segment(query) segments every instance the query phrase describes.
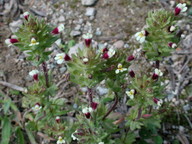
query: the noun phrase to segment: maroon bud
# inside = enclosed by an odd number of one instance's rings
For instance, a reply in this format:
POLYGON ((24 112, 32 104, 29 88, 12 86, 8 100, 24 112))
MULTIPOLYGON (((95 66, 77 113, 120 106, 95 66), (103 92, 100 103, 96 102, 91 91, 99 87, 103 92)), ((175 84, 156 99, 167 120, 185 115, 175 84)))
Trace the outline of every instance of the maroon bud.
POLYGON ((59 34, 59 30, 57 26, 51 33, 54 34, 59 34))
POLYGON ((34 104, 40 106, 40 103, 39 103, 34 104))
POLYGON ((92 40, 93 39, 85 39, 85 43, 86 47, 90 47, 92 40))
POLYGON ((102 57, 102 58, 107 59, 109 58, 109 56, 107 52, 105 52, 102 57))
POLYGON ((10 39, 11 44, 12 43, 15 43, 20 42, 16 39, 10 39))
POLYGON ((129 74, 133 79, 135 76, 135 74, 133 70, 132 69, 129 73, 129 74))
POLYGON ((94 102, 91 103, 91 107, 93 110, 97 110, 96 109, 98 105, 98 103, 94 102))
POLYGON ((167 44, 169 45, 167 46, 172 47, 173 43, 171 42, 167 44))
POLYGON ((158 98, 153 98, 154 103, 156 103, 157 104, 159 100, 158 98))
POLYGON ((154 80, 157 80, 159 76, 158 75, 154 73, 152 76, 153 81, 154 80))
POLYGON ((65 61, 70 61, 72 59, 69 57, 70 56, 66 54, 64 58, 65 61))
POLYGON ((38 81, 38 74, 34 74, 33 77, 34 80, 37 81, 38 81))
POLYGON ((130 61, 134 60, 134 56, 132 55, 128 57, 127 60, 128 61, 130 61))
POLYGON ((56 119, 55 119, 57 123, 60 123, 61 121, 60 117, 58 116, 57 115, 56 119))
POLYGON ((86 118, 89 119, 90 119, 91 115, 89 111, 88 113, 85 113, 86 118))
POLYGON ((149 32, 145 30, 145 36, 148 36, 149 34, 149 32))
POLYGON ((177 7, 175 9, 175 16, 179 15, 181 11, 181 9, 177 7))
POLYGON ((107 50, 109 49, 105 48, 102 50, 104 54, 105 53, 109 51, 107 50))

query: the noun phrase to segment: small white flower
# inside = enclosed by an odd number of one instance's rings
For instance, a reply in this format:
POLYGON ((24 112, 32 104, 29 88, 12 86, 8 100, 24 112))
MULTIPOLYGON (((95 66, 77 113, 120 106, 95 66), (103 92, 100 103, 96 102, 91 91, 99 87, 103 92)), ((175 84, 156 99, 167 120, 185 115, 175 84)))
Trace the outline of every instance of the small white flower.
POLYGON ((65 143, 65 139, 64 141, 63 139, 60 135, 57 142, 57 144, 64 144, 65 143))
POLYGON ((104 144, 104 142, 100 142, 97 144, 104 144))
POLYGON ((163 100, 162 99, 158 99, 160 100, 157 102, 157 104, 159 107, 163 104, 163 100))
POLYGON ((126 94, 131 98, 129 99, 133 99, 134 98, 135 90, 133 89, 129 91, 126 91, 126 94))
POLYGON ((182 12, 186 12, 188 8, 186 7, 186 3, 181 4, 183 3, 179 3, 176 7, 182 10, 180 11, 182 12))
POLYGON ((84 63, 88 62, 88 58, 83 58, 83 62, 86 62, 84 63))
POLYGON ((110 59, 114 54, 115 56, 115 50, 112 48, 110 48, 108 52, 107 52, 110 59))
POLYGON ((85 114, 90 113, 94 110, 90 107, 86 107, 82 109, 82 112, 85 114))
POLYGON ((79 138, 78 138, 73 134, 77 133, 77 129, 75 132, 71 134, 71 136, 74 141, 77 140, 78 142, 79 138))
POLYGON ((30 13, 28 12, 24 12, 23 14, 24 18, 25 16, 29 16, 30 13))
POLYGON ((162 71, 156 68, 155 70, 155 74, 159 76, 162 76, 164 74, 161 72, 162 71))
POLYGON ((90 33, 86 33, 88 34, 83 34, 83 36, 81 36, 85 39, 92 39, 93 35, 90 33))
POLYGON ((37 114, 41 109, 43 107, 38 104, 35 104, 34 108, 33 106, 32 109, 35 114, 37 114))
POLYGON ((29 72, 29 75, 32 77, 40 72, 37 70, 33 70, 29 72))
POLYGON ((140 32, 137 32, 135 35, 136 40, 140 42, 141 43, 143 43, 145 40, 146 36, 145 35, 145 31, 144 30, 140 32))
POLYGON ((58 27, 58 31, 60 32, 64 30, 65 26, 64 28, 64 24, 60 24, 58 27))
POLYGON ((57 64, 62 64, 64 61, 65 53, 60 53, 56 55, 55 59, 57 62, 57 64))
POLYGON ((118 64, 118 67, 116 71, 115 72, 117 75, 119 72, 123 72, 127 70, 127 68, 122 68, 122 64, 118 64))
POLYGON ((55 119, 57 120, 60 120, 60 117, 58 116, 57 115, 55 119))
POLYGON ((176 27, 175 26, 171 26, 170 28, 170 32, 171 32, 175 31, 176 27))
POLYGON ((177 44, 173 43, 172 46, 172 48, 176 48, 177 46, 177 44))
POLYGON ((31 46, 39 45, 39 41, 38 43, 35 38, 32 38, 31 40, 31 44, 28 45, 31 46))

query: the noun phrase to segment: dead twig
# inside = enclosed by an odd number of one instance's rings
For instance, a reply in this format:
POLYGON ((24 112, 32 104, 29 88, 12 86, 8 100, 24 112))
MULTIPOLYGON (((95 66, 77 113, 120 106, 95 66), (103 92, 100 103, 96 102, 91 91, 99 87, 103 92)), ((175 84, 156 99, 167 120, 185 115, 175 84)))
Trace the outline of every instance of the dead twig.
POLYGON ((1 86, 2 85, 13 89, 19 91, 26 93, 28 92, 27 88, 24 88, 10 83, 2 81, 0 81, 1 86))

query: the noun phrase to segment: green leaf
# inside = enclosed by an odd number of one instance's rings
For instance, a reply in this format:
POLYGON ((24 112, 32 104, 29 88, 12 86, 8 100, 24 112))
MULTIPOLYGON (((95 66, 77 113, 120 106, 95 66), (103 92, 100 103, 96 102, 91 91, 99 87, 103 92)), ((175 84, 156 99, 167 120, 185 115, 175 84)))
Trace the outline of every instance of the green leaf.
POLYGON ((10 120, 6 117, 4 117, 2 121, 2 131, 1 140, 1 144, 9 144, 10 139, 11 135, 11 124, 10 120))
POLYGON ((37 143, 31 131, 26 128, 26 132, 30 141, 31 144, 37 144, 37 143))
POLYGON ((22 131, 21 128, 18 127, 16 131, 17 140, 17 144, 25 144, 24 136, 22 131))

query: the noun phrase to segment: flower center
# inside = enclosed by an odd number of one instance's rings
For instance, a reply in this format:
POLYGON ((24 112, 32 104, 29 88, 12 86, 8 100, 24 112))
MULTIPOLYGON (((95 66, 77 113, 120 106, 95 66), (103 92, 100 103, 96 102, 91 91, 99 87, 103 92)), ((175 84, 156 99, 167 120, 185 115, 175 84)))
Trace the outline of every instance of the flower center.
POLYGON ((31 44, 36 44, 37 43, 35 39, 32 39, 31 42, 31 44))
POLYGON ((144 37, 144 35, 142 32, 140 33, 139 34, 140 37, 144 37))

